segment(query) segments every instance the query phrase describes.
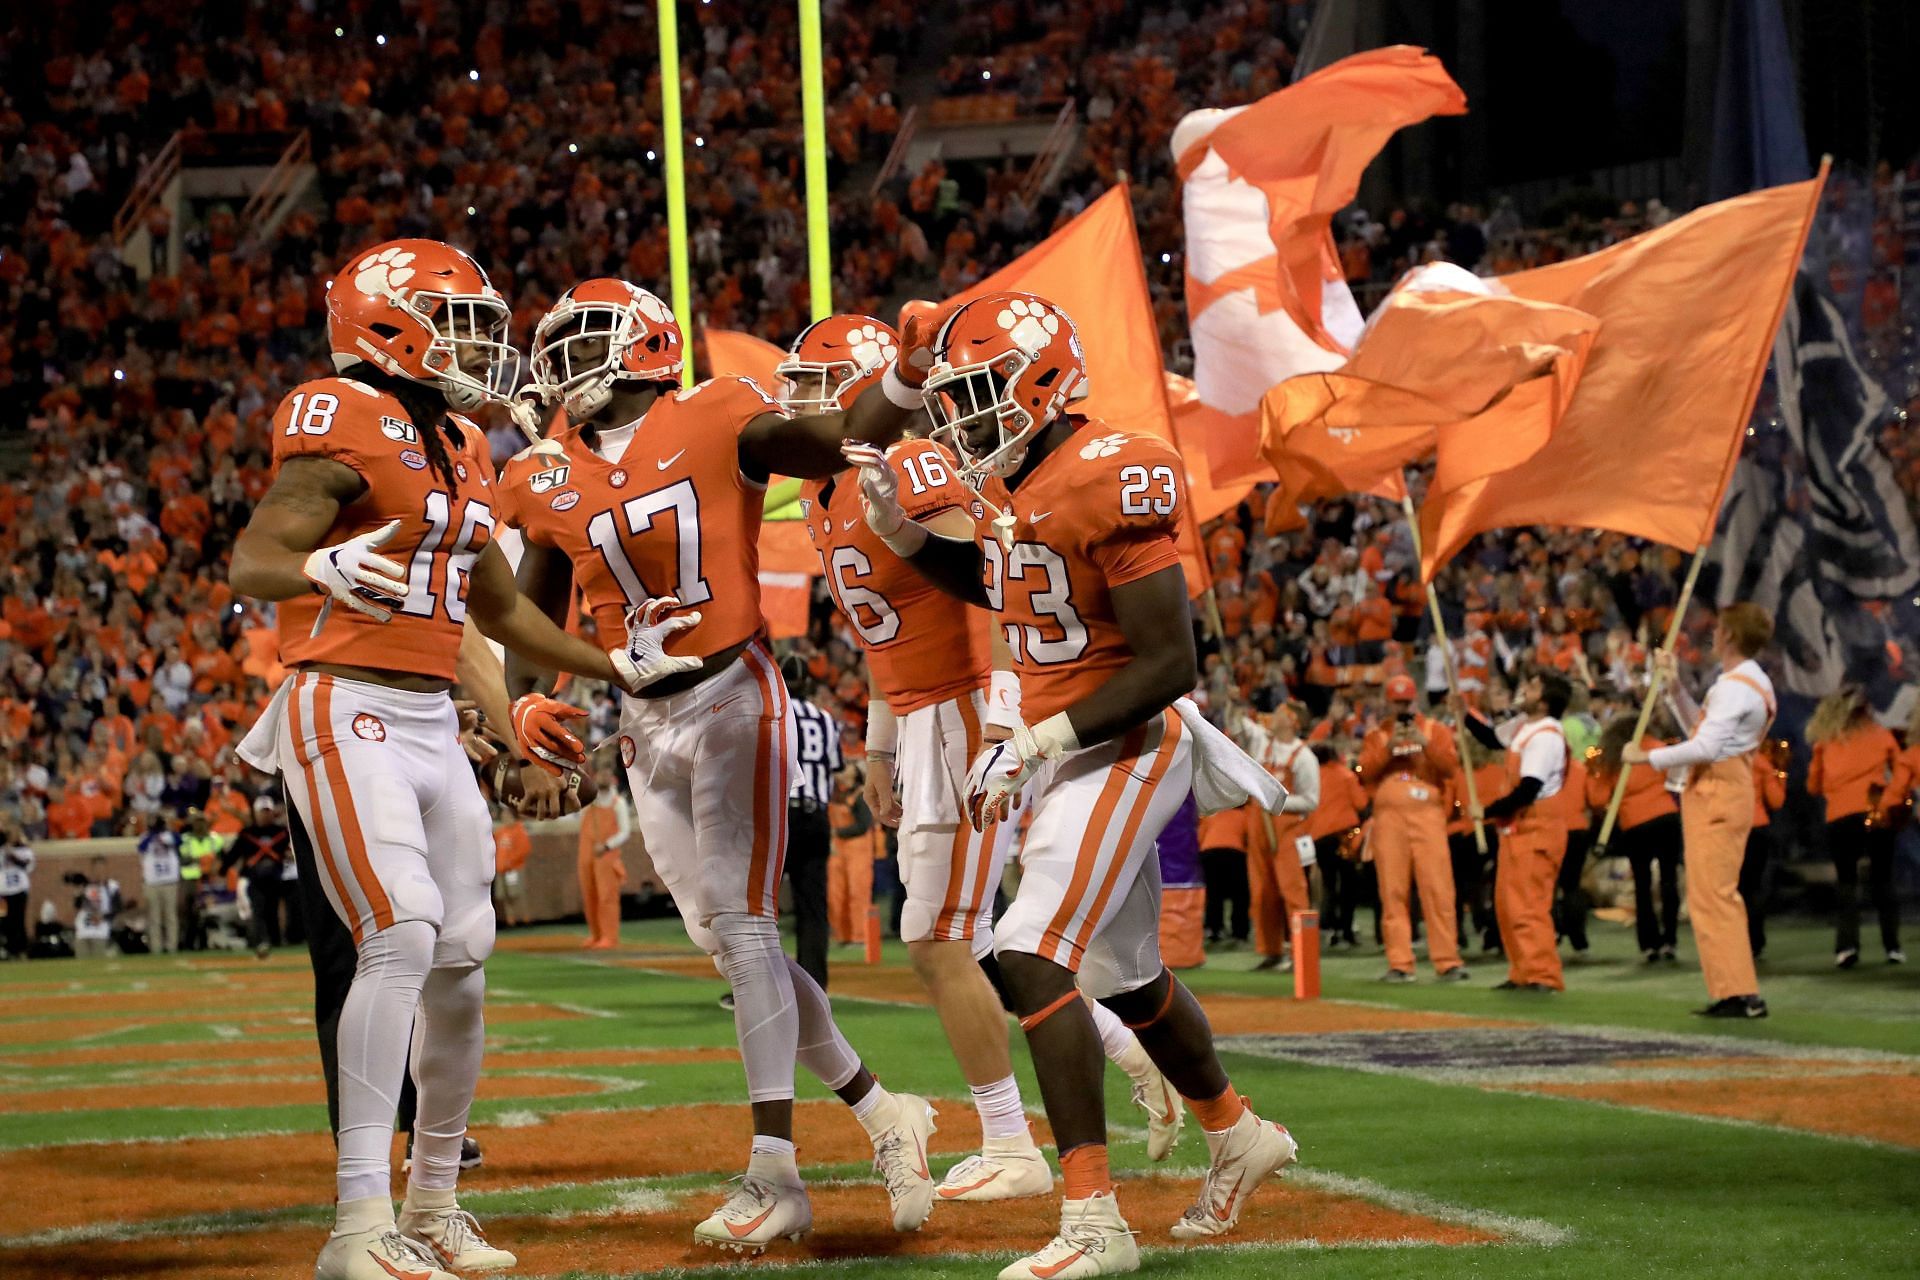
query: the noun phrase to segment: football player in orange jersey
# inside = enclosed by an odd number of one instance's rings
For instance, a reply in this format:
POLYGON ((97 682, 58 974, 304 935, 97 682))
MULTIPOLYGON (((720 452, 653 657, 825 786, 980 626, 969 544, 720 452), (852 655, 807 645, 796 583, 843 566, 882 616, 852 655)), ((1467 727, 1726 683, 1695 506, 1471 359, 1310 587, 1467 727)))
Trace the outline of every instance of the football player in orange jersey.
POLYGON ((487 805, 457 741, 457 715, 448 691, 456 676, 503 724, 508 716, 500 668, 464 624, 542 663, 637 688, 686 664, 661 652, 670 627, 636 628, 630 646, 610 654, 565 633, 518 593, 511 568, 492 541, 493 468, 481 430, 456 412, 497 396, 511 375, 507 306, 471 257, 435 240, 398 240, 360 253, 328 287, 329 341, 338 375, 305 382, 283 400, 271 421, 276 477, 234 547, 229 579, 237 592, 277 603, 280 655, 292 672, 239 750, 253 766, 283 775, 297 840, 317 853, 327 900, 350 930, 358 959, 338 1024, 337 1218, 316 1266, 316 1280, 452 1280, 451 1270, 511 1267, 514 1256, 489 1244, 453 1193, 483 1046, 484 963, 494 945, 493 846, 487 805), (410 1043, 418 1106, 408 1194, 397 1222, 389 1195, 392 1130, 410 1043))
MULTIPOLYGON (((690 624, 667 647, 691 667, 625 702, 619 744, 650 855, 693 937, 729 981, 755 1128, 748 1172, 726 1203, 694 1229, 699 1243, 752 1252, 811 1229, 811 1207, 792 1150, 795 1062, 806 1066, 852 1107, 871 1138, 898 1231, 918 1229, 931 1209, 935 1188, 925 1161, 933 1113, 923 1099, 882 1089, 846 1043, 818 984, 782 953, 776 920, 795 732, 785 689, 766 642, 757 575, 757 541, 769 475, 824 476, 840 470, 845 437, 885 444, 899 435, 920 395, 892 368, 847 410, 790 415, 748 378, 719 377, 682 390, 683 337, 669 309, 656 296, 623 280, 595 279, 570 288, 536 326, 534 384, 577 425, 511 462, 498 486, 502 515, 525 536, 519 581, 556 618, 565 617, 574 585, 603 631, 650 595, 676 599, 690 624)), ((510 658, 509 683, 516 691, 547 687, 548 672, 538 659, 510 658)))
MULTIPOLYGON (((1007 736, 1019 722, 1019 685, 1005 658, 998 662, 987 612, 961 606, 885 547, 862 518, 858 485, 844 473, 807 484, 801 502, 809 535, 822 558, 829 590, 866 656, 869 675, 866 800, 879 821, 899 829, 898 865, 907 896, 900 927, 916 972, 928 990, 980 1116, 983 1149, 949 1169, 936 1192, 941 1199, 985 1201, 1049 1194, 1053 1175, 1031 1134, 1008 1049, 1006 1014, 994 984, 992 910, 1014 834, 1012 823, 975 830, 960 813, 959 794, 971 761, 988 739, 1007 736)), ((815 322, 796 337, 778 371, 784 381, 782 404, 795 413, 838 410, 882 377, 899 344, 893 328, 869 315, 841 314, 815 322)), ((1135 1098, 1149 1116, 1149 1153, 1156 1161, 1171 1153, 1182 1115, 1176 1097, 1131 1033, 1105 1007, 1093 1006, 1107 1054, 1135 1078, 1135 1098)), ((929 440, 904 441, 888 452, 889 463, 912 489, 949 485, 957 467, 953 456, 929 440)))
POLYGON ((1023 722, 1008 740, 984 748, 970 768, 966 802, 974 826, 1006 821, 1027 790, 1033 804, 1018 895, 995 931, 995 951, 1029 1042, 1066 1181, 1060 1232, 1047 1246, 1001 1271, 1002 1280, 1048 1280, 1132 1272, 1140 1259, 1108 1174, 1098 1039, 1075 982, 1125 1020, 1206 1129, 1212 1160, 1200 1197, 1172 1229, 1177 1238, 1214 1237, 1232 1228, 1252 1190, 1295 1159, 1295 1143, 1282 1127, 1256 1117, 1227 1080, 1200 1005, 1163 965, 1158 948, 1159 882, 1153 841, 1192 789, 1209 811, 1259 797, 1277 808, 1280 785, 1203 720, 1185 695, 1197 682, 1187 591, 1174 542, 1182 487, 1179 457, 1160 440, 1110 428, 1069 409, 1085 392, 1086 371, 1076 331, 1058 307, 1030 294, 999 292, 952 310, 936 334, 924 393, 937 438, 961 456, 963 478, 977 494, 973 535, 964 542, 936 538, 910 516, 894 473, 876 450, 850 444, 872 527, 895 551, 959 598, 991 608, 1005 628, 1022 684, 1023 722))

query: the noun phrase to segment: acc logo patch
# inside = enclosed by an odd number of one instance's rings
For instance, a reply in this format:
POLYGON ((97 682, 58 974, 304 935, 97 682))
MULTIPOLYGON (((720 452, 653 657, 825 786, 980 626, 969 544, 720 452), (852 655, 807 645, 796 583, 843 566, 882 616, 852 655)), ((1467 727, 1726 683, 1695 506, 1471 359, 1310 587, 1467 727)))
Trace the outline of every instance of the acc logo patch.
POLYGON ((628 473, 623 469, 616 469, 608 476, 609 484, 615 488, 623 488, 628 481, 628 473))
POLYGON ((569 510, 579 502, 581 496, 577 491, 567 490, 554 495, 550 502, 552 509, 563 512, 569 510))
POLYGON ((619 750, 623 766, 631 769, 636 758, 637 750, 636 743, 632 737, 623 735, 619 740, 619 750))
POLYGON ((390 416, 382 416, 380 423, 380 429, 383 435, 391 439, 405 443, 414 443, 418 438, 417 430, 411 422, 390 416))
POLYGON ((562 465, 531 473, 528 479, 528 488, 535 493, 542 493, 566 484, 570 473, 570 467, 562 465))
POLYGON ((428 464, 427 458, 420 452, 410 449, 402 451, 399 456, 402 463, 410 469, 419 470, 425 469, 428 464))
POLYGON ((352 732, 361 739, 374 742, 382 742, 387 738, 387 732, 383 722, 377 717, 368 713, 360 713, 355 716, 351 723, 352 732))

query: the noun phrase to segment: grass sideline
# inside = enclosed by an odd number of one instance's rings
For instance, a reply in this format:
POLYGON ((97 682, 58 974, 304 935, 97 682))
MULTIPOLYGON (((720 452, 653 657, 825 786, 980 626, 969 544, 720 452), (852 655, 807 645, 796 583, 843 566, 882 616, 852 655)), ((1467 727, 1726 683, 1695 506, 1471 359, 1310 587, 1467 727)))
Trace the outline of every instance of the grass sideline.
MULTIPOLYGON (((1227 1062, 1237 1087, 1293 1130, 1303 1146, 1300 1186, 1430 1217, 1483 1224, 1507 1243, 1453 1246, 1376 1241, 1326 1246, 1239 1239, 1231 1249, 1150 1249, 1146 1275, 1255 1278, 1293 1267, 1321 1276, 1735 1276, 1799 1276, 1812 1264, 1845 1276, 1913 1276, 1920 1253, 1920 1132, 1892 1144, 1861 1144, 1775 1124, 1745 1125, 1456 1082, 1233 1053, 1227 1062)), ((725 1049, 732 1033, 718 978, 646 973, 631 966, 688 950, 671 921, 629 925, 622 953, 582 955, 565 948, 566 929, 513 932, 489 967, 493 1067, 475 1119, 490 1147, 489 1212, 575 1214, 555 1232, 590 1246, 597 1225, 686 1196, 673 1210, 688 1224, 721 1179, 685 1176, 515 1188, 505 1153, 549 1123, 592 1130, 600 1113, 726 1103, 720 1147, 747 1145, 738 1063, 689 1053, 624 1064, 604 1051, 725 1049), (515 1054, 543 1054, 527 1076, 574 1075, 589 1093, 514 1097, 515 1054), (597 1060, 575 1068, 552 1064, 569 1053, 597 1060)), ((261 965, 245 957, 149 957, 0 966, 0 1083, 17 1096, 0 1122, 0 1173, 44 1147, 58 1177, 78 1164, 70 1144, 111 1144, 192 1136, 310 1134, 325 1123, 317 1104, 33 1109, 25 1095, 164 1078, 168 1054, 218 1045, 225 1060, 194 1066, 192 1079, 297 1081, 318 1066, 288 1046, 311 1046, 311 1025, 303 1020, 305 957, 290 950, 261 965), (110 994, 150 997, 99 1016, 83 1006, 110 994), (67 1024, 88 1026, 84 1045, 60 1035, 67 1024)), ((1492 992, 1498 961, 1475 961, 1471 983, 1383 986, 1379 952, 1331 953, 1322 966, 1327 1000, 1519 1023, 1547 1032, 1592 1028, 1884 1054, 1920 1053, 1920 973, 1868 962, 1848 975, 1830 971, 1830 932, 1814 924, 1776 924, 1762 979, 1774 1016, 1760 1023, 1705 1022, 1689 1013, 1705 999, 1693 966, 1640 966, 1628 930, 1599 925, 1594 962, 1568 966, 1569 992, 1555 998, 1492 992)), ((835 1002, 848 1037, 889 1085, 953 1100, 965 1096, 929 1008, 844 996, 835 1002)), ((317 1229, 328 1190, 322 1164, 308 1198, 249 1219, 222 1202, 220 1168, 182 1168, 205 1207, 166 1231, 317 1229)), ((955 1258, 847 1259, 780 1267, 783 1274, 864 1278, 991 1276, 997 1253, 955 1258)), ((1286 977, 1249 972, 1253 956, 1238 951, 1182 976, 1202 995, 1274 996, 1277 1017, 1290 1005, 1286 977)), ((128 1230, 101 1221, 66 1244, 78 1275, 192 1276, 91 1256, 85 1234, 128 1230)), ((1145 1172, 1121 1080, 1108 1084, 1116 1168, 1128 1175, 1145 1172)), ((0 1275, 22 1239, 13 1191, 0 1198, 0 1275)), ((857 1154, 834 1148, 815 1172, 859 1180, 857 1154)), ((1205 1147, 1190 1124, 1172 1163, 1201 1166, 1205 1147)), ((1015 1053, 1030 1102, 1038 1097, 1022 1052, 1015 1053)), ((965 1119, 965 1102, 947 1102, 942 1124, 965 1119)), ((641 1274, 570 1269, 571 1280, 641 1274)), ((904 969, 904 951, 888 946, 883 965, 904 969)), ((834 953, 854 981, 853 950, 834 953)), ((802 1098, 828 1096, 803 1076, 802 1098)))

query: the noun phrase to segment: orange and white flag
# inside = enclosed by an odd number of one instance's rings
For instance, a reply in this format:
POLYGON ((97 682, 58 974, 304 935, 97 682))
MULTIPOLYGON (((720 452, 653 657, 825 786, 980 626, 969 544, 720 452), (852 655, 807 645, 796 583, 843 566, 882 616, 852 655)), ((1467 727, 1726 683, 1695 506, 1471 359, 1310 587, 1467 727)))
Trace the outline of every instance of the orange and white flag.
POLYGON ((1395 131, 1435 115, 1462 115, 1466 99, 1436 58, 1414 47, 1395 46, 1345 58, 1247 107, 1193 111, 1176 126, 1171 144, 1183 181, 1188 309, 1194 352, 1194 378, 1200 401, 1226 418, 1207 440, 1212 475, 1223 480, 1266 473, 1259 456, 1259 407, 1268 390, 1291 375, 1340 368, 1361 334, 1362 317, 1347 286, 1329 231, 1333 214, 1353 201, 1365 168, 1395 131))

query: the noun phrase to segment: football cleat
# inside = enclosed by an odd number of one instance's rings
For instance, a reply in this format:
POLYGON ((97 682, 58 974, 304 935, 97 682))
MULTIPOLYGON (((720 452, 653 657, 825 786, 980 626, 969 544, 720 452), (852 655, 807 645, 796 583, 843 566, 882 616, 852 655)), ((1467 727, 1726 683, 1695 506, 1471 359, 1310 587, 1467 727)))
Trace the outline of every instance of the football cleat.
POLYGON ((1117 1198, 1111 1191, 1084 1199, 1063 1201, 1060 1231, 1043 1249, 1006 1267, 999 1274, 999 1280, 1077 1280, 1082 1277, 1125 1274, 1139 1270, 1140 1255, 1132 1232, 1118 1210, 1117 1198))
POLYGON ((1207 1133, 1212 1159, 1198 1199, 1171 1228, 1176 1239, 1200 1239, 1224 1234, 1234 1226, 1247 1200, 1260 1184, 1297 1161, 1297 1145, 1282 1125, 1260 1119, 1250 1108, 1244 1109, 1233 1127, 1220 1134, 1207 1133))
POLYGON ((935 1185, 927 1164, 928 1139, 936 1130, 934 1110, 924 1098, 910 1094, 894 1094, 895 1117, 873 1135, 874 1158, 873 1167, 885 1186, 891 1204, 893 1229, 902 1232, 916 1231, 928 1218, 935 1196, 935 1185))
POLYGON ((776 1239, 800 1240, 812 1230, 811 1203, 804 1186, 781 1186, 750 1174, 742 1178, 734 1192, 722 1206, 693 1229, 696 1243, 744 1254, 759 1255, 776 1239))
POLYGON ((516 1265, 516 1256, 489 1243, 472 1214, 456 1206, 427 1209, 403 1205, 397 1221, 401 1235, 427 1246, 445 1269, 462 1272, 488 1272, 508 1269, 516 1265))
POLYGON ((364 1231, 330 1236, 320 1252, 314 1271, 315 1280, 459 1280, 455 1275, 443 1270, 430 1247, 400 1233, 395 1226, 389 1224, 364 1231))
POLYGON ((1147 1152, 1151 1161, 1164 1161, 1171 1153, 1176 1144, 1184 1119, 1184 1110, 1180 1097, 1156 1067, 1151 1076, 1134 1084, 1132 1102, 1144 1111, 1148 1118, 1147 1152))
POLYGON ((935 1189, 940 1200, 974 1201, 993 1201, 1037 1196, 1050 1193, 1053 1188, 1053 1176, 1045 1157, 1034 1144, 1029 1133, 1015 1137, 985 1140, 980 1153, 966 1158, 951 1168, 935 1189))

